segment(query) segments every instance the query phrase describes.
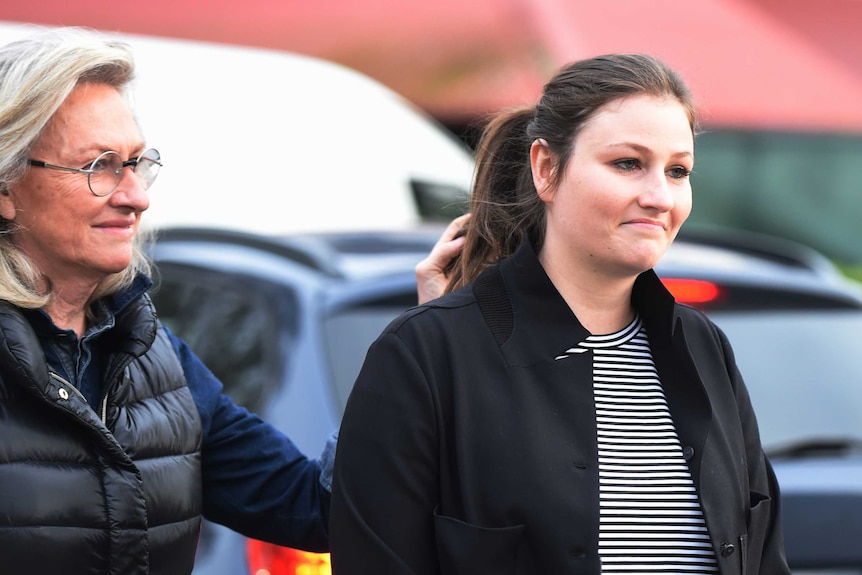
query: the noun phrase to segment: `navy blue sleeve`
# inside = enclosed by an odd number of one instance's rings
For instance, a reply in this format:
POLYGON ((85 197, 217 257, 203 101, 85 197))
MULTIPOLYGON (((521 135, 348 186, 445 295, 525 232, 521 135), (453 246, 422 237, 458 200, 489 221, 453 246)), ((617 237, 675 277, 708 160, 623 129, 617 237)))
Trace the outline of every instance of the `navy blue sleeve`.
POLYGON ((328 518, 330 495, 320 479, 327 483, 331 471, 322 470, 320 461, 305 457, 288 437, 256 415, 237 405, 223 392, 221 383, 183 341, 168 332, 182 365, 187 382, 201 417, 203 432, 202 460, 204 516, 209 520, 222 524, 246 536, 285 546, 319 552, 328 551, 328 518))

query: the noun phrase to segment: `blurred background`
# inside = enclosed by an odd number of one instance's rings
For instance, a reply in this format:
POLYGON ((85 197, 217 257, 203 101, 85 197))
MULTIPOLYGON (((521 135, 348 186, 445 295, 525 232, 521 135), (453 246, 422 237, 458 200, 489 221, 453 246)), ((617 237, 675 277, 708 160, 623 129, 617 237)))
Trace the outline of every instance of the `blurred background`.
POLYGON ((567 61, 613 51, 647 52, 665 60, 685 76, 698 98, 704 131, 697 143, 697 163, 693 177, 695 207, 689 226, 720 226, 773 234, 814 246, 851 272, 862 263, 862 86, 862 0, 613 0, 591 1, 553 0, 330 0, 322 3, 303 0, 151 0, 145 4, 75 0, 5 0, 0 8, 0 20, 48 24, 81 25, 117 32, 199 40, 293 52, 328 59, 373 77, 418 106, 472 147, 483 121, 499 108, 534 103, 546 78, 567 61))
MULTIPOLYGON (((79 25, 116 33, 132 45, 137 63, 136 110, 148 143, 159 148, 165 161, 143 223, 171 231, 154 243, 160 288, 153 293, 162 321, 187 342, 225 384, 226 393, 288 434, 304 452, 316 455, 337 425, 367 347, 393 317, 416 302, 414 266, 438 237, 440 225, 467 207, 476 138, 488 117, 502 108, 535 104, 545 82, 566 62, 610 52, 646 52, 663 59, 684 76, 697 96, 703 132, 696 141, 693 214, 683 231, 701 230, 703 237, 676 240, 659 270, 665 280, 708 288, 709 298, 680 299, 705 310, 732 339, 782 488, 786 546, 794 575, 862 575, 862 463, 860 357, 862 293, 818 254, 765 240, 770 234, 818 249, 850 277, 862 277, 862 0, 151 0, 141 3, 94 0, 3 0, 0 6, 0 45, 30 32, 34 25, 79 25)), ((329 574, 329 558, 273 547, 205 521, 194 575, 329 574)))

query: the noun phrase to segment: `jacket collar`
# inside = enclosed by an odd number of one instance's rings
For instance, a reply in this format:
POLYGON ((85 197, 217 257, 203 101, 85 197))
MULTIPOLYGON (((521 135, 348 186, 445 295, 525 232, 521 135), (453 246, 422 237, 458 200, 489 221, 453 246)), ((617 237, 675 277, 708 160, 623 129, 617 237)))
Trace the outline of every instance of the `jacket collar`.
POLYGON ((635 282, 632 298, 634 307, 644 320, 645 326, 652 345, 670 345, 674 331, 674 324, 676 316, 676 303, 674 298, 661 281, 653 269, 640 273, 635 282))
MULTIPOLYGON (((16 372, 32 382, 47 381, 47 366, 40 338, 56 337, 64 332, 55 326, 48 315, 42 309, 32 310, 19 308, 6 301, 0 301, 0 364, 21 366, 16 372)), ((157 326, 157 318, 152 303, 146 293, 153 283, 148 277, 140 274, 129 288, 100 300, 97 304, 102 318, 100 324, 105 322, 115 329, 114 335, 106 341, 105 350, 112 352, 121 352, 136 357, 146 352, 154 339, 157 326)))
MULTIPOLYGON (((485 318, 511 365, 530 365, 549 360, 586 338, 589 334, 568 306, 547 275, 529 241, 525 241, 513 254, 482 274, 474 286, 474 291, 485 318)), ((643 319, 653 345, 669 345, 671 341, 675 301, 653 271, 649 270, 639 275, 635 283, 632 298, 635 308, 643 319)))

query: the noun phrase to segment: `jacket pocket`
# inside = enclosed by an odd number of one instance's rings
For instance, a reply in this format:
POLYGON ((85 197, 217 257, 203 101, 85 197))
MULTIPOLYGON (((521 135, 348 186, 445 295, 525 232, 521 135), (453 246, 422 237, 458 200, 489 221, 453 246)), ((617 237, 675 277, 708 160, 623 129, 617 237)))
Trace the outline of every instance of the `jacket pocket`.
POLYGON ((742 575, 758 575, 762 556, 763 548, 770 522, 772 499, 766 495, 756 492, 750 492, 750 510, 747 534, 740 538, 740 548, 742 560, 742 575))
POLYGON ((514 575, 516 571, 516 560, 519 548, 524 538, 525 525, 519 525, 495 528, 484 527, 467 523, 447 516, 440 515, 435 512, 434 519, 440 572, 449 575, 514 575))

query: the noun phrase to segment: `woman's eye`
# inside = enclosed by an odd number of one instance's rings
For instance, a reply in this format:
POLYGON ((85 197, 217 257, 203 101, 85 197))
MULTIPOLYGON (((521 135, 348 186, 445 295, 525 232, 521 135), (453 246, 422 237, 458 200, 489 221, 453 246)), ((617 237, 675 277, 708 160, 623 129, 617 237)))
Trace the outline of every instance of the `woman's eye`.
POLYGON ((92 163, 90 168, 93 172, 98 173, 104 172, 105 173, 117 173, 121 168, 121 163, 118 156, 113 155, 109 155, 98 159, 92 163))
POLYGON ((677 166, 670 169, 668 173, 672 178, 677 179, 681 179, 685 178, 689 176, 691 172, 687 169, 681 166, 677 166))
POLYGON ((109 169, 108 162, 105 158, 98 158, 87 165, 83 169, 92 171, 97 172, 109 169))
POLYGON ((614 162, 614 165, 620 169, 625 171, 629 171, 633 170, 637 168, 639 164, 636 159, 622 159, 614 162))

